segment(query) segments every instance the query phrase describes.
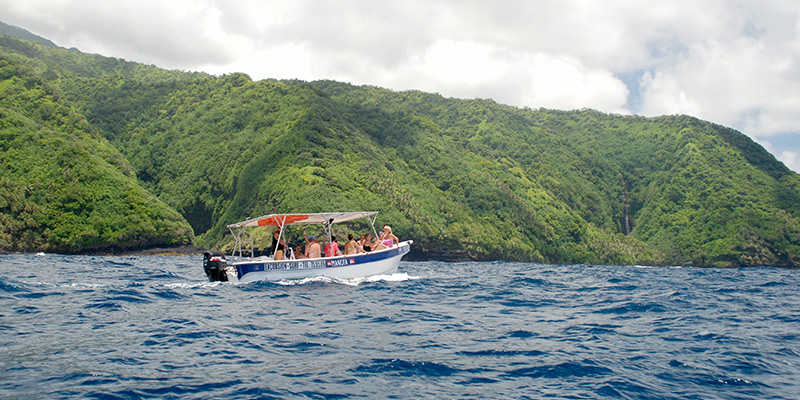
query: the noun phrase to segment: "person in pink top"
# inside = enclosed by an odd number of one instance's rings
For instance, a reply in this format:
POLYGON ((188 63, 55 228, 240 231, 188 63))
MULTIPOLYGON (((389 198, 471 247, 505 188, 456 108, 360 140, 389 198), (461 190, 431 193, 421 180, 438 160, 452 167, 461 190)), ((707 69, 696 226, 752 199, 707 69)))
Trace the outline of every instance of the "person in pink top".
POLYGON ((388 225, 383 225, 383 231, 380 235, 380 240, 383 245, 390 248, 399 243, 399 238, 392 233, 392 228, 388 225))
POLYGON ((328 243, 325 247, 325 256, 328 257, 332 257, 340 255, 342 255, 335 235, 331 235, 331 242, 328 243))

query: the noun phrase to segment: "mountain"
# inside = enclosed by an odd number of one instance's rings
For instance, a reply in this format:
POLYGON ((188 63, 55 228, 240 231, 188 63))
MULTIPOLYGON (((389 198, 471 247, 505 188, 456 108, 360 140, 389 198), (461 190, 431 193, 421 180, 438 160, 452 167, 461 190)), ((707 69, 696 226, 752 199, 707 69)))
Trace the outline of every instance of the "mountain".
MULTIPOLYGON (((138 183, 131 165, 48 81, 16 56, 5 51, 5 45, 0 52, 0 250, 23 251, 39 250, 72 253, 91 251, 103 251, 177 245, 191 243, 193 236, 191 228, 182 216, 145 189, 138 183)), ((25 47, 32 44, 12 40, 13 45, 25 47)), ((10 38, 0 36, 0 42, 7 43, 10 38)))
POLYGON ((6 35, 23 39, 30 41, 36 42, 43 45, 51 47, 59 47, 54 43, 47 39, 34 34, 22 28, 4 23, 5 22, 0 21, 0 34, 6 35))
MULTIPOLYGON (((164 70, 122 60, 44 46, 0 36, 0 63, 22 73, 0 72, 3 114, 2 139, 11 125, 23 140, 0 139, 0 172, 17 171, 13 178, 4 180, 15 206, 0 206, 0 215, 16 220, 13 230, 6 229, 6 249, 31 249, 56 245, 40 225, 39 208, 71 214, 61 229, 71 232, 102 231, 91 217, 111 201, 115 215, 138 226, 125 212, 139 210, 138 218, 151 217, 141 241, 100 241, 92 247, 140 247, 166 241, 187 242, 193 231, 195 244, 207 247, 226 246, 226 224, 272 212, 309 212, 339 210, 377 210, 402 238, 413 238, 415 258, 494 259, 559 263, 686 264, 709 266, 756 265, 800 265, 800 178, 742 133, 688 116, 645 117, 612 115, 590 110, 565 111, 515 108, 482 99, 462 100, 416 91, 401 92, 329 81, 254 81, 240 72, 222 76, 164 70), (82 179, 70 186, 69 174, 26 173, 37 164, 58 172, 58 155, 26 148, 66 134, 64 141, 102 150, 69 153, 84 166, 82 179), (94 202, 76 202, 36 193, 34 186, 57 179, 49 190, 82 192, 94 202), (142 206, 122 211, 120 196, 109 198, 122 181, 136 189, 142 206), (50 122, 42 102, 58 104, 58 122, 50 122), (10 87, 22 94, 7 102, 10 87), (87 181, 94 176, 109 176, 102 183, 87 181)), ((301 232, 290 232, 290 243, 298 240, 301 232)), ((82 251, 79 239, 70 251, 82 251)))

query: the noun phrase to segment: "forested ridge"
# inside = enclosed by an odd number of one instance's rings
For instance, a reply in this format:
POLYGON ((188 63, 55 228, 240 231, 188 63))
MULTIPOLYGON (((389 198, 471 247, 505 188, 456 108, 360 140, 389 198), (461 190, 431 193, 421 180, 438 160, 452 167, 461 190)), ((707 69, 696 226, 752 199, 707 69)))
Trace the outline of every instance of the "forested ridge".
POLYGON ((399 237, 415 239, 413 257, 580 263, 728 266, 737 265, 800 265, 800 178, 753 141, 737 131, 688 116, 645 117, 612 115, 590 110, 564 111, 508 107, 486 99, 462 100, 416 91, 397 91, 330 81, 253 81, 241 72, 222 76, 166 70, 122 60, 41 45, 0 35, 0 250, 85 252, 193 243, 205 248, 220 248, 228 242, 225 224, 268 213, 370 210, 380 211, 379 223, 390 223, 399 237))

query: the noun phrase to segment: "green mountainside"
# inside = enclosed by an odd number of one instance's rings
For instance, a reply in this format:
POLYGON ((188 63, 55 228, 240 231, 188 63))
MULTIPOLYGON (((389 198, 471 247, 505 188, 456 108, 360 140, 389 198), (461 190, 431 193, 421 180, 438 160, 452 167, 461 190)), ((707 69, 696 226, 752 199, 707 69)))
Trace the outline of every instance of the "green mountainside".
POLYGON ((0 50, 0 250, 23 251, 43 250, 73 253, 87 251, 138 248, 156 246, 168 246, 191 243, 193 236, 191 228, 182 216, 140 185, 130 164, 48 81, 15 56, 0 50))
POLYGON ((54 249, 73 252, 109 248, 133 248, 193 242, 201 247, 218 248, 228 243, 225 224, 268 213, 367 210, 381 211, 379 223, 390 223, 401 239, 414 238, 414 258, 495 259, 561 263, 740 265, 800 265, 800 178, 742 133, 687 116, 645 117, 610 115, 591 110, 564 111, 520 109, 485 100, 459 100, 416 91, 401 92, 329 81, 253 81, 244 73, 219 76, 175 71, 36 44, 0 35, 0 250, 54 249))

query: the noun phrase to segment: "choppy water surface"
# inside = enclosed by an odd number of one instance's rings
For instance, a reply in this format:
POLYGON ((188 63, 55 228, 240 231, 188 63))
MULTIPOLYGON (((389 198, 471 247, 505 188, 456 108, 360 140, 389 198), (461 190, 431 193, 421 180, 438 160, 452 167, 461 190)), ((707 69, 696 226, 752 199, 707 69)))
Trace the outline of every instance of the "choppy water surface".
POLYGON ((398 274, 374 280, 354 281, 313 280, 297 282, 233 284, 206 283, 199 257, 119 257, 0 255, 0 399, 102 398, 528 398, 797 399, 800 392, 800 271, 766 268, 732 269, 658 268, 502 263, 401 263, 398 274))

